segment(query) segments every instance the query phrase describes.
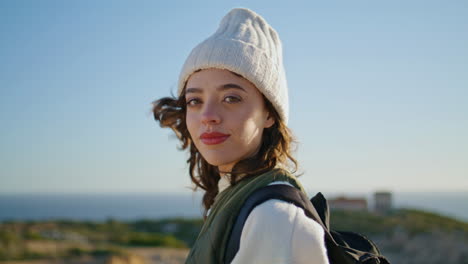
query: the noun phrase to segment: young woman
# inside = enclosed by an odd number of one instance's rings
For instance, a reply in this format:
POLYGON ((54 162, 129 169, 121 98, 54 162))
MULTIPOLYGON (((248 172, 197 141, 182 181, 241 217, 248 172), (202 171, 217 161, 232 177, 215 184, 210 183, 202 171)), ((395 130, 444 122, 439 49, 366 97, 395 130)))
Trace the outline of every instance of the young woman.
MULTIPOLYGON (((185 263, 223 263, 227 241, 236 216, 247 197, 257 189, 272 184, 286 184, 305 191, 293 174, 298 164, 291 154, 292 135, 287 126, 288 118, 288 90, 282 58, 282 45, 277 33, 260 15, 246 8, 234 8, 223 18, 216 32, 195 47, 187 58, 180 74, 177 98, 165 97, 154 102, 154 116, 161 126, 171 128, 182 142, 182 149, 188 149, 191 155, 188 160, 190 177, 196 188, 203 188, 204 225, 185 263)), ((242 232, 239 249, 231 263, 328 263, 324 239, 324 232, 320 225, 307 217, 302 209, 292 204, 278 200, 269 200, 255 208, 248 217, 242 232)))

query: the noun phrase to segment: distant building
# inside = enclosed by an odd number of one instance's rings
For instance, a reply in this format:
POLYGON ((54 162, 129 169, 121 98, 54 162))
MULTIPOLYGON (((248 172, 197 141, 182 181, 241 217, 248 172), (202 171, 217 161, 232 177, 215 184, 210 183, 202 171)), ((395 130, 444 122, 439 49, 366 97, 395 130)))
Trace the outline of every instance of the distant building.
POLYGON ((375 211, 379 213, 386 213, 391 210, 393 206, 392 203, 392 193, 387 191, 380 191, 374 193, 375 211))
POLYGON ((368 209, 367 200, 364 198, 358 198, 352 199, 341 196, 334 199, 329 200, 328 203, 330 207, 331 210, 338 210, 357 211, 367 211, 368 209))

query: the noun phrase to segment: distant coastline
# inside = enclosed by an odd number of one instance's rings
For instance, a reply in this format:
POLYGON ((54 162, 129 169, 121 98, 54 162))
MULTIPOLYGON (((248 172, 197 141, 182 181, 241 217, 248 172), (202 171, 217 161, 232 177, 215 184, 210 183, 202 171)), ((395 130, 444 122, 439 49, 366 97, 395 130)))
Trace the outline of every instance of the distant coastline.
MULTIPOLYGON (((202 216, 201 197, 201 193, 189 194, 155 194, 144 193, 140 194, 0 194, 0 221, 11 220, 37 220, 60 219, 87 220, 98 220, 115 219, 124 220, 149 219, 157 219, 177 217, 190 218, 198 218, 202 216)), ((468 192, 394 192, 394 208, 413 208, 436 213, 454 218, 468 223, 468 192)), ((360 196, 370 199, 371 194, 361 193, 349 193, 351 197, 360 196)), ((324 192, 325 196, 329 198, 347 193, 324 192)), ((310 196, 315 192, 309 192, 310 196)))

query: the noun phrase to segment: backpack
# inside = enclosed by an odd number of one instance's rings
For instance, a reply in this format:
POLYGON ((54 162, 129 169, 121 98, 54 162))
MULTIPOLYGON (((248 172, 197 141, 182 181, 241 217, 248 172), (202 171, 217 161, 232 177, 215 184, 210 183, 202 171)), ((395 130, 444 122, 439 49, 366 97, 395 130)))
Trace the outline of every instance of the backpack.
POLYGON ((248 216, 253 209, 258 205, 270 199, 277 199, 292 203, 303 209, 307 217, 311 218, 322 226, 325 232, 325 243, 330 264, 390 264, 388 260, 381 254, 377 246, 371 240, 360 234, 352 232, 336 231, 329 229, 329 209, 327 201, 320 192, 309 200, 305 194, 296 188, 286 185, 270 185, 258 189, 246 199, 242 207, 233 226, 225 251, 224 263, 230 263, 239 249, 241 233, 248 216))

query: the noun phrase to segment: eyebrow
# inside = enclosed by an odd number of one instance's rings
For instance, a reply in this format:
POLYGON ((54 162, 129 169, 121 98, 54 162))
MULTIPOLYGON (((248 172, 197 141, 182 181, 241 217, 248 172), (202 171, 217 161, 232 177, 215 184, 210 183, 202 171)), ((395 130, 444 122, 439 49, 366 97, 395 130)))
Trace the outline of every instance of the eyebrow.
MULTIPOLYGON (((230 83, 219 86, 216 90, 218 91, 222 91, 230 89, 236 89, 241 90, 246 93, 248 92, 243 88, 240 86, 236 84, 230 83)), ((192 93, 202 93, 203 91, 202 89, 198 88, 187 88, 185 94, 192 93)))

